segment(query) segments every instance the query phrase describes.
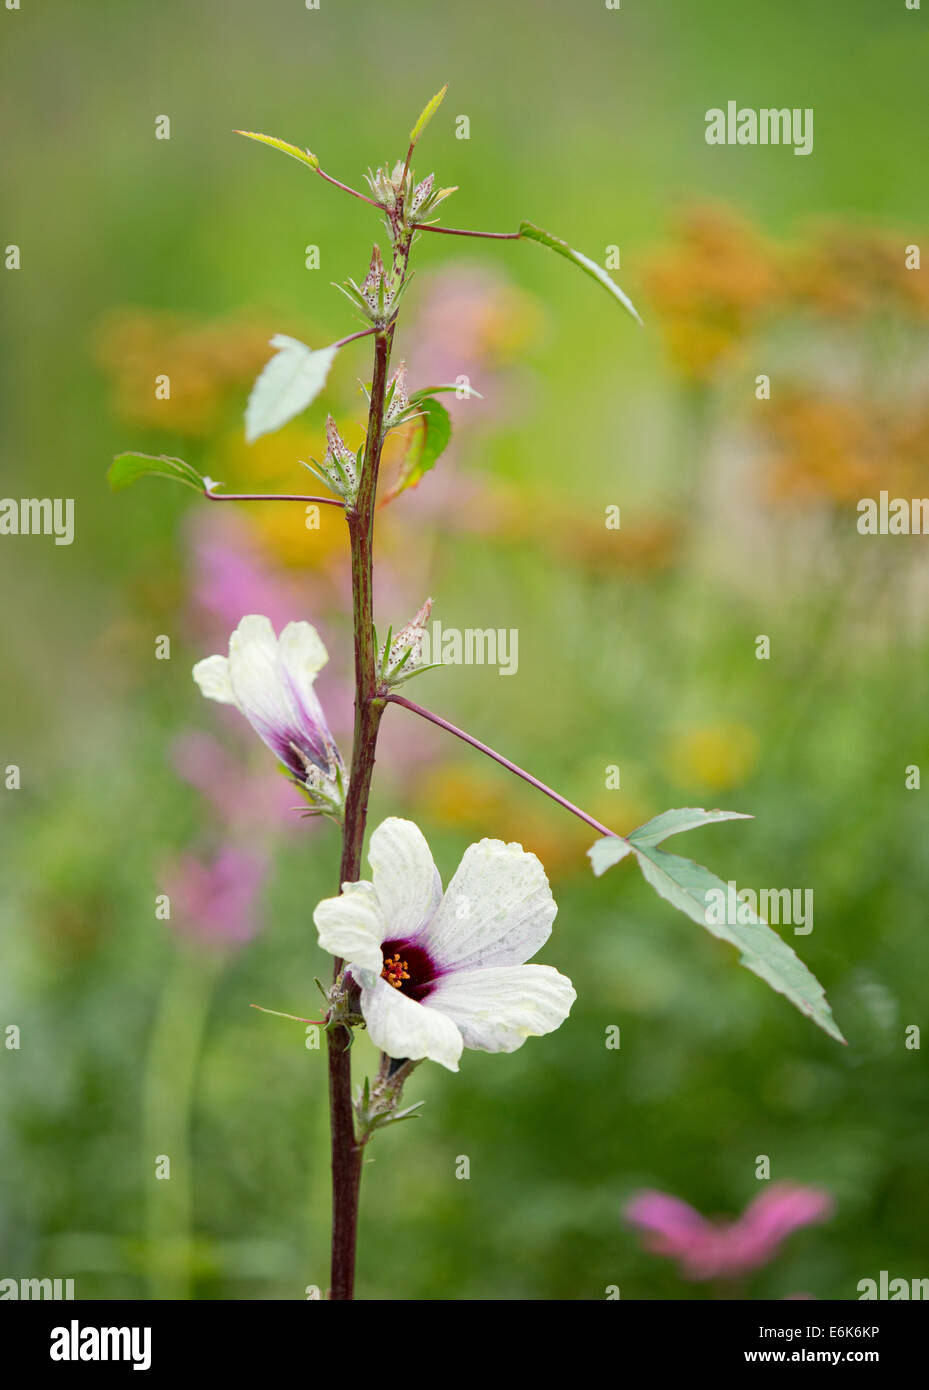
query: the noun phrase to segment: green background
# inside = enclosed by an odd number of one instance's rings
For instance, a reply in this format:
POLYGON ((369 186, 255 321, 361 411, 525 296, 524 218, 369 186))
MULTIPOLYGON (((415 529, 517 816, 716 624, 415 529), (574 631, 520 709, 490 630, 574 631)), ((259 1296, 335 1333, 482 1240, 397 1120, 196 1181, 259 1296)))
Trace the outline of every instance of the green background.
MULTIPOLYGON (((387 719, 371 819, 399 813, 422 824, 446 880, 467 844, 485 834, 525 840, 545 860, 560 913, 542 957, 575 980, 579 1000, 562 1030, 506 1058, 466 1053, 459 1077, 427 1063, 412 1076, 409 1100, 425 1098, 423 1119, 380 1136, 364 1173, 358 1293, 365 1298, 704 1298, 711 1293, 645 1252, 621 1218, 627 1196, 645 1185, 680 1195, 707 1213, 735 1214, 758 1192, 757 1155, 776 1177, 827 1187, 837 1214, 795 1238, 740 1290, 746 1297, 856 1298, 857 1280, 927 1275, 927 1081, 922 1052, 905 1046, 905 1028, 926 1023, 927 790, 905 790, 907 766, 926 764, 928 695, 924 540, 858 537, 851 499, 813 497, 786 505, 764 489, 769 462, 756 437, 756 412, 778 409, 781 380, 791 373, 892 411, 899 392, 925 393, 925 322, 900 330, 878 295, 875 310, 825 330, 791 309, 740 340, 718 374, 685 381, 663 348, 667 303, 653 294, 648 266, 675 253, 674 222, 683 207, 712 202, 782 249, 823 218, 904 246, 929 229, 929 128, 925 124, 926 16, 898 0, 322 4, 318 12, 295 1, 23 3, 1 14, 2 242, 21 246, 22 268, 0 277, 4 495, 74 496, 77 539, 63 548, 46 538, 2 536, 2 763, 23 770, 21 790, 4 792, 0 1026, 21 1028, 20 1050, 0 1049, 0 1277, 72 1276, 82 1297, 297 1298, 327 1283, 326 1065, 298 1025, 262 1016, 249 1003, 315 1017, 313 976, 329 972, 315 941, 312 906, 336 888, 337 835, 330 826, 280 835, 262 898, 262 931, 221 961, 153 917, 164 857, 213 833, 208 812, 168 761, 178 731, 228 728, 195 691, 187 529, 197 501, 164 483, 111 497, 103 477, 121 448, 180 454, 229 485, 254 486, 248 452, 234 444, 249 385, 243 372, 195 429, 170 412, 184 403, 184 363, 162 420, 120 407, 100 346, 117 311, 298 334, 315 346, 357 327, 330 283, 365 270, 378 220, 371 212, 233 128, 308 144, 333 174, 357 185, 368 165, 399 158, 422 104, 446 80, 451 90, 417 155, 418 174, 461 186, 442 214, 454 226, 509 230, 524 216, 599 259, 619 244, 641 331, 591 281, 534 245, 422 238, 406 311, 410 326, 444 273, 493 274, 505 344, 439 473, 383 514, 390 595, 376 604, 379 623, 403 622, 430 592, 444 626, 519 628, 519 673, 508 680, 481 666, 429 673, 410 694, 493 744, 621 831, 672 805, 727 805, 755 819, 709 828, 671 846, 753 887, 813 888, 816 928, 789 939, 826 987, 847 1049, 737 965, 734 953, 656 898, 626 863, 594 882, 583 854, 591 837, 554 805, 396 710, 387 719), (704 144, 704 111, 727 102, 815 108, 815 150, 718 148, 704 144), (454 504, 428 511, 453 479, 477 489, 479 525, 461 526, 454 504), (672 537, 659 563, 634 542, 651 525, 672 537), (175 1178, 154 1182, 154 1154, 174 1155, 175 1178), (773 400, 753 399, 758 372, 771 371, 773 400), (172 660, 152 658, 156 635, 172 635, 172 660), (622 506, 622 529, 610 539, 603 510, 622 506), (154 139, 155 116, 171 116, 171 140, 154 139), (622 790, 604 788, 605 767, 621 767, 622 790), (320 271, 304 268, 304 246, 321 248, 320 271), (768 662, 755 660, 755 636, 772 639, 768 662), (455 117, 470 117, 470 140, 455 139, 455 117), (606 1049, 605 1029, 619 1025, 622 1046, 606 1049)), ((349 639, 329 571, 287 562, 344 673, 349 639)), ((318 433, 324 410, 361 414, 356 378, 369 371, 364 343, 348 349, 307 426, 318 433)), ((270 756, 242 741, 259 776, 275 777, 270 756)), ((375 1061, 359 1039, 355 1073, 375 1061)))

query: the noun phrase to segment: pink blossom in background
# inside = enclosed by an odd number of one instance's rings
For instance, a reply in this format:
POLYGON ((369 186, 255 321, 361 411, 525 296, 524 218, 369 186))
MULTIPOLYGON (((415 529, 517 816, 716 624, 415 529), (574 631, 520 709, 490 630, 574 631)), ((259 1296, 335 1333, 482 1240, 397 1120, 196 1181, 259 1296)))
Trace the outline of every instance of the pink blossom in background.
POLYGON ((300 795, 288 781, 266 765, 254 771, 245 768, 218 739, 206 733, 190 730, 173 739, 169 751, 170 760, 177 774, 203 796, 226 825, 253 833, 265 829, 307 827, 299 816, 300 795))
POLYGON ((171 901, 171 925, 178 933, 212 945, 239 946, 254 938, 260 928, 257 899, 268 868, 266 856, 247 850, 225 846, 212 859, 200 859, 190 854, 182 854, 169 866, 166 875, 166 888, 171 901))
MULTIPOLYGON (((428 276, 421 290, 421 302, 410 335, 409 378, 419 386, 454 382, 459 375, 467 375, 471 385, 485 397, 484 408, 492 409, 493 383, 502 368, 519 361, 521 346, 518 337, 513 340, 514 328, 527 337, 537 336, 540 305, 524 291, 516 288, 504 273, 473 262, 462 262, 448 265, 428 276)), ((449 405, 454 412, 457 404, 452 396, 449 405)), ((471 403, 459 409, 461 416, 471 403)))
POLYGON ((246 614, 259 613, 268 617, 277 632, 289 622, 305 619, 308 600, 305 590, 289 575, 276 570, 263 555, 245 519, 230 509, 214 509, 193 514, 188 532, 191 573, 190 602, 196 611, 215 622, 216 629, 224 637, 246 614))
POLYGON ((458 531, 484 532, 494 528, 493 496, 488 482, 476 472, 459 469, 456 460, 460 439, 470 425, 486 425, 494 420, 500 397, 501 376, 506 375, 507 412, 511 420, 520 408, 514 377, 520 355, 520 334, 530 339, 537 337, 541 310, 536 300, 515 286, 503 273, 468 261, 446 266, 426 277, 412 333, 408 364, 410 379, 417 387, 453 383, 463 375, 483 399, 459 401, 452 392, 440 398, 453 419, 453 438, 443 461, 420 485, 405 494, 405 511, 412 522, 430 521, 458 531))
POLYGON ((636 1194, 624 1210, 625 1219, 644 1233, 644 1248, 677 1261, 683 1276, 696 1281, 739 1277, 772 1261, 783 1241, 794 1231, 826 1219, 833 1211, 832 1197, 822 1189, 781 1182, 769 1188, 751 1202, 740 1217, 733 1221, 710 1221, 683 1200, 649 1189, 636 1194))

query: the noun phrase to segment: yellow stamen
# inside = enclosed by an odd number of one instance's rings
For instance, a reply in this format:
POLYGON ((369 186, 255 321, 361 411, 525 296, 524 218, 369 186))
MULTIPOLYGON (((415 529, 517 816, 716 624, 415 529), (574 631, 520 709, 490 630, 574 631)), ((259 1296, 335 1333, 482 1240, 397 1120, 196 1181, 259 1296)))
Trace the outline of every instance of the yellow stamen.
POLYGON ((408 962, 400 960, 399 953, 385 960, 381 975, 393 987, 398 989, 402 988, 402 982, 409 979, 408 962))

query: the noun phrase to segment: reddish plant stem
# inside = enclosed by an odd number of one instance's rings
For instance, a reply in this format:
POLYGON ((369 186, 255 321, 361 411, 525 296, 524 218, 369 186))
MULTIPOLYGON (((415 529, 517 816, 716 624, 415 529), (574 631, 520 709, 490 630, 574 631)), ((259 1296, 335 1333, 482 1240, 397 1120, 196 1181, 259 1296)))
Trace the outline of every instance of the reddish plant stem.
POLYGON ((341 348, 352 342, 377 332, 379 330, 375 327, 371 327, 346 336, 336 341, 332 346, 336 348, 341 348))
POLYGON ((218 494, 208 491, 204 495, 213 502, 228 501, 296 501, 307 503, 333 505, 343 509, 344 503, 336 498, 287 494, 218 494))
MULTIPOLYGON (((355 506, 346 512, 350 534, 355 658, 355 729, 344 822, 340 883, 359 880, 370 787, 375 761, 376 738, 385 703, 377 696, 376 651, 373 622, 373 533, 377 480, 383 437, 384 408, 393 331, 392 327, 377 334, 363 469, 355 506)), ((347 1028, 333 1027, 328 1034, 332 1192, 333 1196, 330 1299, 350 1300, 353 1296, 362 1151, 356 1140, 351 1091, 350 1034, 347 1028)), ((336 979, 344 962, 335 960, 336 979)))
POLYGON ((617 837, 614 832, 516 764, 466 732, 440 717, 411 701, 396 694, 388 694, 385 700, 405 707, 472 746, 500 764, 605 836, 617 837))
POLYGON ((521 239, 521 232, 487 232, 478 230, 456 229, 433 224, 421 223, 413 223, 411 229, 415 231, 426 231, 440 234, 487 239, 508 240, 521 239))
POLYGON ((384 210, 384 205, 354 189, 325 172, 321 167, 317 167, 316 172, 326 181, 362 201, 381 210, 384 210))

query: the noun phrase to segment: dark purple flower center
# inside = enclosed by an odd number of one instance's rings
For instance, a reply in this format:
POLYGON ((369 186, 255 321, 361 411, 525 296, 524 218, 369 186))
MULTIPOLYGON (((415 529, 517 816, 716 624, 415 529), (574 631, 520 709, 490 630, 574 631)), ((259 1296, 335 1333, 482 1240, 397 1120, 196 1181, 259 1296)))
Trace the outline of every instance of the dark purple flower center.
POLYGON ((440 972, 427 951, 413 942, 402 940, 382 942, 384 964, 381 975, 390 985, 416 1001, 422 1001, 431 993, 437 982, 440 972))

